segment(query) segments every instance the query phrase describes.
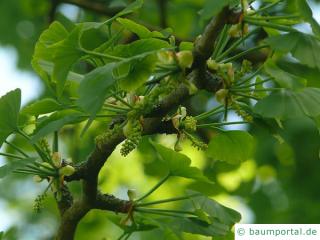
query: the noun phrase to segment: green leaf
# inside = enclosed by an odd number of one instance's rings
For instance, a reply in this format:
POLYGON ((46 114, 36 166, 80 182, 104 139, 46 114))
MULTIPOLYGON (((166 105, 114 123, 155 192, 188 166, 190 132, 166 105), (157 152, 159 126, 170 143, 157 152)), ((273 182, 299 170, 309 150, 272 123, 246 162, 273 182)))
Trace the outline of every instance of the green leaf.
POLYGON ((52 77, 53 81, 57 82, 57 95, 60 96, 62 94, 68 74, 75 62, 85 54, 81 49, 80 42, 80 38, 83 32, 83 25, 77 25, 72 31, 67 38, 60 42, 54 45, 50 48, 54 49, 54 54, 53 58, 54 66, 52 77))
POLYGON ((277 62, 277 66, 280 68, 284 71, 294 75, 301 78, 305 78, 307 81, 307 86, 310 87, 320 87, 320 83, 319 78, 320 72, 319 70, 315 68, 311 68, 305 65, 299 64, 301 63, 292 62, 285 60, 281 60, 277 62))
POLYGON ((91 118, 94 118, 96 114, 102 107, 108 92, 115 82, 113 75, 113 70, 115 66, 115 63, 111 63, 104 66, 97 68, 90 72, 91 73, 86 74, 79 87, 79 98, 77 103, 83 110, 91 115, 91 118))
POLYGON ((144 26, 137 23, 131 20, 123 18, 118 18, 117 21, 127 29, 132 32, 138 35, 141 39, 145 38, 149 38, 152 37, 152 32, 150 31, 145 27, 144 26))
POLYGON ((63 109, 63 107, 60 103, 55 100, 51 98, 45 98, 31 104, 31 105, 26 106, 22 111, 22 114, 27 114, 31 115, 36 116, 43 114, 49 113, 63 109))
POLYGON ((72 124, 81 122, 82 121, 86 119, 84 118, 83 113, 73 110, 61 110, 63 111, 53 113, 53 114, 48 117, 45 117, 39 124, 35 130, 32 137, 32 142, 36 142, 47 135, 62 128, 64 126, 68 124, 72 124))
MULTIPOLYGON (((0 179, 3 178, 12 173, 12 171, 17 170, 15 169, 21 168, 27 165, 27 164, 35 162, 36 158, 24 158, 26 159, 16 160, 12 160, 7 164, 0 167, 0 179)), ((1 234, 0 236, 1 238, 1 234)))
POLYGON ((129 233, 138 232, 149 231, 154 229, 158 227, 157 225, 151 223, 148 219, 143 216, 136 214, 135 217, 135 224, 129 225, 123 224, 121 223, 122 217, 122 216, 117 215, 113 214, 109 216, 108 215, 108 220, 120 228, 125 232, 129 233))
POLYGON ((181 232, 196 234, 200 235, 213 237, 218 236, 222 236, 226 235, 229 231, 230 230, 228 226, 224 224, 217 222, 210 224, 195 217, 188 217, 184 218, 163 218, 155 219, 159 226, 163 228, 165 230, 166 228, 169 229, 178 236, 179 236, 181 232))
POLYGON ((299 32, 292 32, 287 34, 269 37, 266 41, 274 50, 282 52, 291 52, 292 56, 299 60, 302 63, 312 68, 316 68, 320 70, 320 55, 318 54, 320 51, 320 43, 318 39, 310 35, 299 32))
POLYGON ((215 136, 210 140, 207 151, 207 155, 215 160, 225 161, 231 164, 238 164, 252 157, 253 152, 254 148, 254 141, 252 136, 248 132, 240 131, 221 131, 215 136))
POLYGON ((36 72, 40 75, 41 78, 47 81, 49 80, 48 77, 48 71, 41 66, 41 61, 53 62, 53 49, 48 48, 58 42, 59 42, 64 40, 68 35, 68 33, 66 29, 65 29, 63 25, 56 21, 49 26, 49 28, 42 33, 37 43, 36 43, 34 52, 32 60, 32 66, 36 72))
MULTIPOLYGON (((46 61, 42 60, 39 60, 38 64, 47 74, 51 75, 53 74, 54 64, 51 62, 46 61)), ((68 80, 76 82, 80 82, 82 80, 84 76, 81 74, 76 73, 72 71, 69 71, 69 73, 67 77, 67 81, 68 80)))
POLYGON ((2 144, 10 134, 17 130, 18 122, 18 118, 20 109, 21 101, 21 92, 20 88, 15 90, 11 91, 6 94, 0 98, 0 147, 2 144))
POLYGON ((208 214, 209 216, 217 221, 217 220, 221 223, 226 224, 230 229, 233 225, 241 220, 241 214, 234 210, 230 208, 224 206, 212 199, 200 194, 191 196, 191 194, 198 193, 193 191, 188 191, 188 193, 193 203, 192 205, 196 207, 198 209, 200 209, 208 214))
POLYGON ((211 182, 208 178, 204 176, 200 169, 199 169, 195 167, 190 167, 191 161, 187 156, 177 152, 169 148, 163 146, 159 144, 152 142, 151 142, 154 147, 161 157, 161 158, 165 163, 169 171, 171 176, 176 176, 198 180, 206 182, 211 182))
POLYGON ((295 118, 304 116, 315 117, 320 115, 320 89, 316 88, 307 88, 297 91, 283 90, 270 94, 269 96, 261 100, 256 104, 254 108, 254 112, 264 117, 269 118, 275 118, 284 119, 295 118))
POLYGON ((297 89, 302 88, 306 86, 306 80, 300 77, 298 77, 294 75, 284 71, 278 67, 277 66, 273 61, 274 60, 269 59, 264 65, 264 69, 267 74, 274 78, 275 82, 276 82, 282 87, 292 89, 297 89))
POLYGON ((318 36, 320 36, 320 26, 317 21, 313 18, 313 14, 311 9, 306 0, 297 0, 295 1, 297 10, 300 12, 301 18, 310 23, 311 26, 314 34, 318 36))
POLYGON ((137 59, 128 63, 123 63, 127 65, 129 70, 126 74, 126 76, 119 79, 120 88, 127 91, 131 91, 135 90, 145 83, 149 78, 155 68, 157 57, 153 54, 140 59, 137 59))
POLYGON ((108 54, 119 57, 126 58, 125 62, 126 61, 130 61, 133 60, 137 58, 142 58, 149 54, 153 53, 159 50, 169 48, 171 47, 169 43, 166 41, 158 39, 151 38, 149 39, 143 39, 135 41, 132 43, 124 45, 117 45, 114 49, 113 51, 108 51, 108 54))

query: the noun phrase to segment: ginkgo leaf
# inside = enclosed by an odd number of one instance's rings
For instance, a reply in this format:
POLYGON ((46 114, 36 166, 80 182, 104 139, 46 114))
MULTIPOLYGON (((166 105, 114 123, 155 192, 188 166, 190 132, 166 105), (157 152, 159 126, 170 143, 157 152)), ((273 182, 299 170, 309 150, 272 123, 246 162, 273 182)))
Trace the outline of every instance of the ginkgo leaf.
POLYGON ((11 91, 6 94, 0 98, 0 147, 3 143, 9 135, 18 129, 18 119, 21 103, 21 93, 20 89, 16 89, 16 90, 11 91))
POLYGON ((159 154, 166 165, 168 169, 171 176, 177 176, 181 177, 194 179, 207 182, 211 182, 208 178, 204 176, 200 169, 190 166, 192 160, 185 155, 177 152, 169 148, 163 146, 159 144, 152 142, 151 142, 154 147, 159 154))
POLYGON ((29 105, 22 110, 22 114, 27 114, 31 115, 36 116, 43 114, 50 113, 59 110, 63 109, 63 107, 60 103, 55 100, 51 98, 44 98, 29 105))
POLYGON ((83 25, 79 25, 74 28, 70 34, 62 41, 50 47, 53 49, 54 53, 53 59, 54 67, 52 75, 52 79, 57 83, 57 95, 60 97, 64 89, 65 83, 67 79, 69 72, 76 61, 80 58, 86 54, 81 50, 80 43, 80 38, 83 31, 83 25))
POLYGON ((138 35, 141 39, 145 38, 149 38, 152 37, 152 32, 146 28, 146 27, 135 22, 129 19, 122 18, 118 18, 117 21, 127 29, 132 32, 138 35))
POLYGON ((313 36, 299 32, 292 32, 286 34, 269 37, 266 41, 272 48, 274 50, 282 52, 291 52, 292 56, 299 60, 301 63, 305 64, 310 67, 320 69, 320 55, 318 54, 320 51, 320 41, 313 36))
POLYGON ((104 66, 97 68, 90 73, 86 74, 79 87, 79 98, 77 104, 86 112, 90 114, 90 122, 93 120, 96 114, 102 107, 108 92, 115 82, 113 75, 113 70, 115 66, 115 63, 111 63, 104 66))
POLYGON ((221 223, 228 225, 230 227, 241 220, 241 214, 234 210, 230 208, 224 206, 219 203, 213 199, 206 196, 197 192, 192 191, 188 191, 189 196, 193 203, 192 205, 200 209, 206 213, 211 217, 217 220, 221 223))
POLYGON ((300 14, 302 18, 303 19, 307 22, 309 22, 315 35, 316 35, 320 36, 320 26, 316 20, 314 19, 312 11, 306 0, 295 0, 296 5, 297 9, 301 14, 300 14))
POLYGON ((304 116, 315 117, 320 115, 320 89, 316 88, 305 88, 298 91, 284 90, 278 91, 271 94, 267 97, 257 102, 254 108, 254 111, 264 117, 269 118, 287 119, 291 118, 295 118, 304 116))
POLYGON ((297 89, 302 88, 306 86, 306 79, 296 76, 279 68, 272 60, 268 60, 264 65, 264 69, 267 74, 268 74, 275 79, 273 80, 278 83, 281 87, 293 89, 297 89))
POLYGON ((215 160, 224 161, 231 164, 238 164, 252 157, 253 152, 254 148, 254 141, 252 136, 248 132, 242 131, 220 131, 217 135, 213 136, 209 143, 208 148, 206 152, 208 156, 215 160))
POLYGON ((52 62, 53 60, 53 50, 48 48, 50 47, 50 46, 63 40, 68 36, 68 32, 60 22, 54 21, 41 35, 37 43, 36 43, 34 52, 32 60, 32 66, 36 72, 40 75, 42 79, 48 81, 48 71, 45 70, 41 64, 41 61, 52 62))
POLYGON ((67 124, 78 123, 86 119, 81 112, 73 110, 61 110, 63 111, 56 112, 52 114, 48 117, 44 117, 44 118, 38 125, 33 134, 32 139, 33 142, 37 142, 37 141, 51 133, 60 129, 67 124))

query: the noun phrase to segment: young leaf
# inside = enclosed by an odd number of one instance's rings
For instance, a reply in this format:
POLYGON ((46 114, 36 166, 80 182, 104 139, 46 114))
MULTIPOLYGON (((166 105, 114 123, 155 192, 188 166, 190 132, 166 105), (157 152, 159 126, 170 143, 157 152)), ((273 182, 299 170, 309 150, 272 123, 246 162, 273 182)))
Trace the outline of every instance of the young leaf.
POLYGON ((48 73, 50 76, 50 74, 41 64, 42 61, 51 62, 53 61, 53 49, 48 48, 56 43, 57 43, 63 40, 68 36, 68 32, 67 31, 64 27, 63 25, 56 21, 49 26, 49 28, 42 33, 37 43, 36 44, 35 49, 32 60, 32 66, 36 72, 40 75, 41 78, 47 81, 49 80, 48 77, 48 73))
POLYGON ((162 218, 154 219, 155 222, 159 224, 157 225, 164 230, 169 230, 174 234, 178 236, 179 236, 181 232, 196 234, 200 235, 213 237, 226 235, 229 231, 230 230, 229 226, 219 222, 215 222, 210 224, 195 217, 186 217, 184 218, 162 218))
POLYGON ((113 49, 115 50, 111 51, 107 52, 111 55, 119 57, 126 58, 124 61, 130 61, 138 58, 142 58, 155 52, 162 49, 169 48, 171 47, 169 43, 166 41, 158 39, 150 38, 148 39, 144 39, 138 40, 132 43, 124 45, 118 45, 113 49))
POLYGON ((43 114, 49 113, 63 109, 63 106, 55 100, 51 98, 44 98, 29 105, 22 110, 22 114, 26 114, 34 116, 37 116, 43 114))
POLYGON ((286 72, 294 75, 298 77, 303 78, 307 80, 307 86, 310 87, 320 87, 319 74, 320 76, 320 70, 319 70, 315 68, 311 68, 305 65, 303 65, 299 63, 288 61, 284 59, 281 60, 277 62, 277 66, 282 70, 286 72))
POLYGON ((6 94, 0 98, 0 147, 2 144, 10 134, 17 130, 18 122, 18 118, 20 109, 21 101, 21 93, 20 89, 16 89, 16 90, 11 91, 6 94))
POLYGON ((156 143, 152 142, 152 144, 161 157, 161 158, 165 163, 168 168, 169 171, 171 176, 176 176, 198 180, 206 182, 211 182, 208 178, 204 176, 200 169, 199 169, 195 167, 190 167, 191 161, 187 156, 177 152, 173 150, 156 143))
POLYGON ((299 60, 301 63, 305 64, 310 67, 320 69, 320 55, 318 54, 320 51, 320 41, 313 36, 299 32, 291 32, 291 33, 269 37, 266 41, 274 50, 282 52, 291 52, 292 56, 299 60))
POLYGON ((221 223, 226 224, 230 229, 233 225, 241 220, 241 214, 236 211, 230 208, 224 206, 220 204, 216 201, 204 195, 199 194, 195 195, 194 193, 198 193, 193 191, 188 191, 190 198, 195 206, 195 207, 200 209, 205 212, 211 217, 217 220, 221 223))
POLYGON ((83 32, 83 25, 79 25, 73 29, 71 33, 67 37, 67 38, 51 47, 54 52, 53 63, 54 61, 54 67, 52 77, 53 77, 53 81, 57 82, 57 96, 61 96, 69 72, 74 63, 85 54, 81 49, 80 42, 81 35, 83 32))
POLYGON ((282 87, 292 89, 297 89, 302 88, 306 86, 306 81, 304 78, 298 77, 294 75, 284 71, 278 67, 277 66, 272 60, 268 60, 264 65, 264 69, 267 74, 274 78, 275 82, 276 82, 282 87))
POLYGON ((306 88, 298 91, 284 90, 273 93, 267 97, 259 101, 254 107, 254 111, 264 117, 269 118, 275 118, 284 119, 295 118, 304 116, 315 117, 320 115, 320 89, 316 88, 306 88))
POLYGON ((129 65, 129 70, 127 74, 123 77, 119 79, 120 88, 127 91, 131 91, 136 89, 146 82, 152 73, 154 69, 156 63, 157 57, 153 54, 150 55, 145 57, 141 59, 137 59, 132 61, 128 63, 123 63, 129 65))
POLYGON ((238 164, 252 157, 253 152, 254 148, 254 141, 252 136, 248 132, 242 131, 222 131, 215 135, 211 140, 208 146, 207 155, 215 160, 225 161, 231 164, 238 164))
POLYGON ((145 27, 144 26, 134 22, 134 21, 128 19, 122 18, 118 18, 117 21, 127 29, 132 32, 138 35, 138 37, 142 39, 144 38, 148 38, 152 37, 152 32, 150 31, 145 27))
POLYGON ((112 73, 116 63, 111 63, 104 66, 97 68, 90 73, 86 74, 79 87, 79 98, 77 103, 83 110, 91 115, 91 119, 93 119, 98 111, 101 109, 104 102, 107 94, 110 89, 114 84, 115 80, 112 73))
POLYGON ((35 130, 32 138, 32 142, 36 142, 47 135, 62 128, 64 125, 68 124, 77 123, 83 121, 85 118, 82 113, 74 110, 61 110, 63 111, 53 113, 53 114, 41 121, 35 130))
POLYGON ((301 17, 307 22, 309 22, 315 35, 320 36, 320 26, 317 21, 313 18, 313 14, 311 9, 306 0, 295 0, 297 9, 300 13, 301 17))

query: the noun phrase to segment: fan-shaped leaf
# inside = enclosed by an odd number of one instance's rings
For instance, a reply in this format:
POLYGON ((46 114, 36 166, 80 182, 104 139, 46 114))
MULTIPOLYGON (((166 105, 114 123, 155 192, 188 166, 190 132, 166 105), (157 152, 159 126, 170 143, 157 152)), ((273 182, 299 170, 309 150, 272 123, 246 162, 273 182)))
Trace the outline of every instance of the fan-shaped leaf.
POLYGON ((77 111, 71 110, 61 110, 63 111, 53 113, 53 114, 48 117, 45 117, 39 124, 35 130, 32 139, 33 142, 35 142, 49 134, 60 129, 65 125, 75 123, 81 122, 81 121, 85 120, 85 118, 82 113, 77 111))
POLYGON ((171 176, 177 176, 181 177, 194 179, 207 182, 211 182, 208 178, 204 176, 200 169, 193 167, 190 166, 191 162, 191 160, 185 155, 177 152, 169 148, 163 146, 159 144, 152 142, 153 145, 167 166, 171 176))
POLYGON ((264 65, 264 69, 268 74, 274 78, 274 79, 281 87, 293 89, 297 89, 302 88, 306 86, 306 80, 302 78, 289 73, 284 71, 278 67, 277 66, 272 60, 268 60, 264 65))
POLYGON ((15 89, 17 90, 11 91, 9 92, 0 98, 0 146, 1 146, 8 136, 16 130, 17 130, 19 111, 20 111, 21 99, 21 93, 20 89, 15 89))
POLYGON ((215 135, 211 140, 208 146, 207 155, 215 160, 225 161, 231 164, 238 164, 248 159, 252 156, 254 147, 254 142, 253 138, 249 133, 242 131, 222 131, 215 135))
POLYGON ((299 32, 292 32, 287 34, 274 36, 271 37, 266 40, 271 46, 273 50, 284 52, 291 52, 292 56, 299 60, 302 63, 312 68, 316 67, 316 68, 320 69, 320 55, 318 54, 320 51, 320 41, 313 36, 299 32))
POLYGON ((51 98, 44 98, 29 105, 22 110, 22 113, 31 115, 36 116, 43 114, 50 113, 59 110, 63 109, 63 107, 60 103, 55 100, 51 98))
POLYGON ((320 89, 316 88, 306 88, 298 91, 283 90, 273 93, 267 97, 259 101, 254 107, 254 111, 264 117, 269 118, 273 118, 286 119, 299 117, 304 116, 315 117, 320 115, 320 89))
POLYGON ((316 35, 320 36, 320 26, 317 21, 313 18, 313 14, 311 9, 306 0, 296 0, 296 4, 297 10, 301 13, 301 17, 307 22, 309 22, 315 35, 316 35))

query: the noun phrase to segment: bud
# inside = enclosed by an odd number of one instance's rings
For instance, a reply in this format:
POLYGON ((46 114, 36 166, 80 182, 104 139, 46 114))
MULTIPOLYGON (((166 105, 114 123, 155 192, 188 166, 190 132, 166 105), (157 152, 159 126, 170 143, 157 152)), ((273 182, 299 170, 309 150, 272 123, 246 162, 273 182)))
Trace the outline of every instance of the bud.
POLYGON ((130 201, 132 201, 136 198, 137 194, 135 189, 128 189, 127 194, 129 198, 130 201))
POLYGON ((169 51, 161 51, 157 53, 157 58, 158 56, 159 61, 165 64, 174 64, 174 61, 173 52, 169 51))
POLYGON ((229 28, 229 33, 230 37, 237 38, 241 36, 241 24, 235 24, 237 25, 232 25, 230 29, 229 28))
POLYGON ((225 99, 228 95, 229 92, 228 89, 222 89, 218 90, 215 94, 216 100, 221 103, 223 104, 225 103, 225 99))
POLYGON ((190 68, 192 66, 193 60, 193 55, 191 51, 184 50, 186 51, 181 51, 177 53, 177 57, 179 66, 183 69, 188 68, 190 68))
POLYGON ((219 69, 219 65, 216 61, 212 59, 208 59, 207 61, 207 65, 210 70, 217 71, 219 69))
POLYGON ((75 168, 70 165, 67 165, 63 167, 59 170, 60 175, 66 176, 70 176, 75 172, 75 168))
POLYGON ((33 176, 33 178, 34 182, 39 183, 43 181, 41 180, 43 180, 40 176, 37 175, 33 176))
POLYGON ((54 165, 56 168, 60 168, 61 164, 61 157, 59 152, 54 152, 52 155, 52 160, 54 164, 54 165))
POLYGON ((69 165, 73 163, 72 158, 68 158, 64 160, 67 165, 69 165))

